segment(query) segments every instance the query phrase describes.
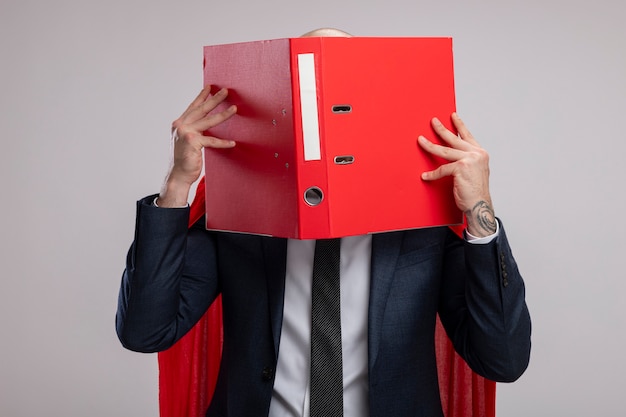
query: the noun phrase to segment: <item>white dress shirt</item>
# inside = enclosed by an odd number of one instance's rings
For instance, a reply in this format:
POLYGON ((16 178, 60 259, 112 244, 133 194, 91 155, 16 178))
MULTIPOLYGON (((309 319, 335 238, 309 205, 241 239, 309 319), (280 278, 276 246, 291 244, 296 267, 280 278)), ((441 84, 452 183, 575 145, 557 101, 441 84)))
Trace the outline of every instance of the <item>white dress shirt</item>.
MULTIPOLYGON (((288 242, 283 319, 278 360, 269 417, 309 417, 311 302, 312 277, 315 240, 298 240, 290 239, 288 242)), ((368 401, 368 372, 367 339, 368 304, 369 298, 372 235, 362 235, 341 238, 340 281, 344 400, 344 417, 365 417, 369 416, 368 401)), ((487 244, 499 234, 499 225, 495 234, 484 238, 477 238, 466 233, 466 240, 478 244, 487 244)))

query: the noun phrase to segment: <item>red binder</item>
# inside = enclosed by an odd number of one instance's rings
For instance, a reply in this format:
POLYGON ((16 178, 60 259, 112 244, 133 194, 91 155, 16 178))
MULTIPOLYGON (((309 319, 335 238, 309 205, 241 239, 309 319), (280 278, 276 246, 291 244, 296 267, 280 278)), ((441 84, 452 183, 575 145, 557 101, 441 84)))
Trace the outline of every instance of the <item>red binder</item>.
POLYGON ((450 115, 455 109, 452 40, 448 38, 425 38, 320 37, 316 38, 290 38, 204 47, 204 82, 217 88, 228 87, 230 92, 228 100, 223 106, 238 105, 238 114, 210 131, 213 136, 237 141, 237 147, 225 150, 205 149, 206 197, 206 227, 210 229, 304 239, 315 239, 462 223, 463 219, 454 202, 451 178, 432 183, 421 181, 420 174, 445 162, 423 152, 416 141, 420 133, 436 141, 436 136, 430 125, 431 118, 437 116, 452 130, 450 115))

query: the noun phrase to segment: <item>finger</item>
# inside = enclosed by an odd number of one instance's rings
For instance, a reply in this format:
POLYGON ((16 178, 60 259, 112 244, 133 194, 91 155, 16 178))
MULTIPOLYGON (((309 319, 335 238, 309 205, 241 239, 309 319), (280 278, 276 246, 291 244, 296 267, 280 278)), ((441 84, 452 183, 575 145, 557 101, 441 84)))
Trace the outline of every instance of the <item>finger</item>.
POLYGON ((228 97, 228 89, 223 88, 213 95, 210 94, 211 86, 206 86, 199 95, 185 111, 179 119, 181 123, 192 123, 199 119, 204 117, 228 97))
POLYGON ((192 129, 199 131, 205 131, 212 128, 216 126, 235 115, 237 111, 237 107, 235 105, 231 105, 226 109, 218 113, 213 114, 209 114, 193 123, 189 125, 192 129))
POLYGON ((181 141, 185 142, 185 146, 190 146, 198 150, 206 147, 211 148, 233 148, 236 144, 234 141, 221 139, 216 137, 196 132, 187 133, 176 128, 173 133, 173 138, 174 144, 181 141))
POLYGON ((223 140, 204 133, 209 129, 216 126, 236 114, 237 108, 233 105, 219 113, 209 115, 193 123, 187 124, 183 124, 180 119, 173 124, 173 138, 175 142, 180 138, 184 138, 185 141, 190 143, 199 150, 204 147, 219 148, 229 148, 235 146, 235 142, 231 140, 223 140))
POLYGON ((200 106, 210 95, 212 86, 207 84, 201 91, 198 95, 190 104, 178 119, 182 119, 188 116, 192 111, 200 106))
POLYGON ((172 135, 180 127, 186 123, 189 123, 189 115, 203 103, 210 95, 212 85, 206 85, 180 116, 173 122, 171 127, 172 135))
POLYGON ((454 163, 445 164, 440 166, 436 169, 431 171, 426 171, 421 174, 421 178, 426 181, 434 181, 438 180, 447 176, 453 175, 454 171, 454 163))
POLYGON ((470 148, 467 143, 461 139, 458 135, 454 133, 444 126, 439 119, 435 117, 431 120, 431 124, 433 128, 439 137, 445 142, 449 145, 455 148, 465 150, 469 150, 470 148))
POLYGON ((199 94, 192 102, 188 107, 187 110, 194 108, 198 106, 206 100, 210 95, 212 87, 213 86, 209 84, 205 86, 204 87, 199 94))
POLYGON ((433 143, 423 136, 419 136, 418 141, 421 147, 428 152, 433 155, 440 157, 449 161, 456 161, 460 159, 464 156, 465 152, 451 147, 443 146, 433 143))
POLYGON ((480 146, 466 126, 462 120, 455 111, 451 116, 453 123, 459 134, 462 139, 476 146, 480 146))
POLYGON ((236 144, 236 142, 232 140, 228 140, 222 139, 212 136, 205 136, 203 135, 201 141, 200 139, 200 144, 205 148, 225 149, 229 148, 233 148, 236 144))
POLYGON ((213 95, 208 97, 205 101, 201 103, 198 107, 204 114, 208 113, 214 109, 222 102, 227 98, 228 94, 228 89, 223 88, 213 95))

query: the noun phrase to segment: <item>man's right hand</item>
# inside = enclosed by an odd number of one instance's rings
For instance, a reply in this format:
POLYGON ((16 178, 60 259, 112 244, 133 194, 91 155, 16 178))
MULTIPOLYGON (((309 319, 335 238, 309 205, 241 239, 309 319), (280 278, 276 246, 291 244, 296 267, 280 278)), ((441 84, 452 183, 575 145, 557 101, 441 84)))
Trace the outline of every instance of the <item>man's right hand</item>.
POLYGON ((170 168, 157 201, 158 207, 181 207, 186 205, 191 185, 199 178, 202 171, 203 158, 202 153, 203 148, 231 148, 235 146, 235 142, 231 140, 225 140, 206 135, 205 132, 233 116, 237 111, 236 106, 233 105, 218 113, 211 113, 218 105, 226 99, 228 91, 224 88, 211 96, 211 86, 207 85, 179 118, 172 123, 172 130, 173 152, 170 168))

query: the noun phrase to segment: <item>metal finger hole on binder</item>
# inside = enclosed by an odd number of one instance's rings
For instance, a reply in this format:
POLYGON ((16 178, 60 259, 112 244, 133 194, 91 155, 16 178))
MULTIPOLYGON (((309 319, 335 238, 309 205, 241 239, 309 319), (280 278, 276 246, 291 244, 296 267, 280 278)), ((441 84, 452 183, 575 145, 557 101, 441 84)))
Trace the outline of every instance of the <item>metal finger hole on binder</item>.
POLYGON ((309 187, 305 192, 304 197, 305 202, 310 206, 316 206, 320 204, 323 200, 324 196, 323 191, 318 187, 309 187))

